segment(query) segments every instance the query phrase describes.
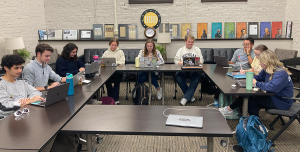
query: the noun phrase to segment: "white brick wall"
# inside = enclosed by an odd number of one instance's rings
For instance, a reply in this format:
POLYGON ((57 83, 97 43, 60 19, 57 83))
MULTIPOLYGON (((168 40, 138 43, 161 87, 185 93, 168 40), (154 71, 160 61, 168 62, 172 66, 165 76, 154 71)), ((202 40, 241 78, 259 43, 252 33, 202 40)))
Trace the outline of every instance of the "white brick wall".
POLYGON ((37 33, 38 29, 46 29, 45 21, 44 0, 0 0, 0 60, 3 55, 12 53, 12 49, 8 51, 4 50, 5 44, 5 37, 15 37, 19 36, 23 37, 25 45, 30 52, 32 52, 31 55, 35 55, 34 51, 35 47, 38 42, 38 35, 37 33))
POLYGON ((300 57, 300 24, 300 20, 299 16, 300 10, 299 8, 300 2, 299 0, 287 0, 286 13, 286 20, 289 21, 293 21, 292 34, 293 40, 293 44, 292 48, 295 50, 298 50, 298 56, 300 57))
MULTIPOLYGON (((201 0, 187 0, 187 12, 186 9, 186 0, 174 0, 174 3, 170 4, 128 4, 128 0, 117 0, 118 22, 119 24, 136 23, 138 24, 138 38, 145 38, 143 33, 144 29, 140 23, 140 16, 144 10, 152 8, 157 10, 162 17, 162 23, 192 23, 192 34, 197 36, 197 23, 205 22, 208 23, 208 37, 211 37, 211 22, 242 22, 259 21, 257 22, 266 21, 282 21, 285 28, 286 16, 286 0, 248 0, 248 2, 207 3, 201 3, 201 0)), ((73 0, 66 0, 62 2, 59 0, 52 0, 50 1, 45 1, 46 26, 49 28, 63 29, 67 28, 72 29, 72 28, 79 29, 92 29, 92 24, 99 23, 107 24, 110 23, 114 24, 114 4, 113 0, 78 0, 74 3, 73 0)))

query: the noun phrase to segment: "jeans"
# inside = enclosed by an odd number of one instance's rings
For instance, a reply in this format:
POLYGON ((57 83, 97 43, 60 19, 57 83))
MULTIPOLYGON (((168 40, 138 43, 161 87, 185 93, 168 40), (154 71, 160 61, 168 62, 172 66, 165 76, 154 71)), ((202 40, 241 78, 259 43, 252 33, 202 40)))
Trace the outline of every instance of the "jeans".
POLYGON ((106 84, 107 92, 109 97, 112 97, 115 101, 119 101, 119 95, 120 87, 120 83, 122 79, 123 75, 123 72, 120 72, 116 71, 107 81, 105 84, 106 84), (114 83, 114 85, 112 88, 112 83, 114 83))
MULTIPOLYGON (((262 108, 274 109, 278 109, 274 104, 270 96, 250 96, 248 100, 248 112, 250 115, 254 115, 259 116, 259 110, 262 108)), ((243 97, 240 96, 235 100, 236 101, 229 106, 231 107, 229 108, 234 109, 243 105, 243 97)))
MULTIPOLYGON (((149 75, 149 73, 147 72, 139 72, 139 76, 138 83, 143 83, 148 79, 149 75)), ((151 82, 155 87, 157 90, 159 87, 159 85, 155 76, 155 73, 153 72, 151 72, 151 82)))
POLYGON ((184 98, 189 101, 193 96, 196 89, 200 81, 201 77, 201 72, 189 72, 191 73, 183 72, 180 72, 176 73, 176 80, 181 89, 184 94, 183 98, 184 98), (189 74, 190 76, 190 85, 188 86, 186 82, 186 74, 189 74))

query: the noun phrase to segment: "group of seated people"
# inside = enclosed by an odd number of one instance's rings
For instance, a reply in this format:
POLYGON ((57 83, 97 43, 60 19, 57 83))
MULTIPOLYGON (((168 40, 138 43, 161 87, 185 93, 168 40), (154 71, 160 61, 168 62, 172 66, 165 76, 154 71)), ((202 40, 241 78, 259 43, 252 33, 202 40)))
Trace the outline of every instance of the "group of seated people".
MULTIPOLYGON (((66 82, 66 74, 71 73, 74 75, 81 71, 85 71, 85 64, 79 60, 77 54, 78 48, 74 43, 69 43, 64 47, 60 57, 57 60, 55 73, 48 64, 53 48, 47 44, 42 43, 37 45, 35 50, 36 58, 29 63, 22 69, 25 60, 18 55, 7 55, 2 58, 1 66, 6 72, 4 76, 0 77, 0 118, 4 118, 18 109, 33 102, 45 100, 41 96, 42 92, 66 82), (55 82, 48 86, 48 79, 50 79, 55 82), (22 80, 17 79, 22 75, 22 80)), ((278 59, 276 55, 264 45, 260 45, 252 49, 255 41, 251 38, 246 38, 243 44, 244 48, 236 50, 230 62, 228 63, 234 64, 234 68, 239 69, 241 73, 254 72, 253 84, 262 90, 270 92, 275 92, 276 94, 272 96, 254 96, 249 98, 249 106, 248 110, 250 115, 258 115, 261 108, 270 108, 288 110, 293 104, 293 100, 282 97, 293 97, 293 83, 290 76, 291 74, 278 59)), ((194 93, 201 79, 201 72, 189 72, 183 71, 176 73, 176 80, 181 89, 184 94, 179 104, 184 106, 188 101, 193 102, 195 101, 194 93), (186 75, 189 75, 190 81, 189 87, 186 81, 186 75)), ((186 45, 178 50, 174 59, 175 64, 183 65, 183 57, 200 57, 200 64, 205 63, 200 49, 194 45, 195 37, 189 34, 184 39, 186 45)), ((114 99, 118 104, 119 98, 120 83, 124 73, 116 71, 106 83, 108 95, 114 99)), ((125 65, 125 57, 123 52, 119 47, 118 39, 114 38, 109 41, 109 48, 104 53, 102 57, 115 57, 117 65, 125 65)), ((160 51, 156 50, 155 44, 152 39, 146 41, 144 48, 139 53, 138 57, 156 57, 159 64, 165 64, 160 51)), ((220 111, 225 114, 232 114, 234 109, 243 105, 243 97, 239 96, 234 103, 227 107, 220 108, 220 111)), ((157 98, 162 99, 162 88, 159 86, 154 72, 151 73, 152 83, 157 90, 157 98)), ((49 143, 51 151, 57 151, 54 145, 59 145, 60 152, 69 145, 67 144, 61 144, 62 140, 58 141, 54 140, 49 143)), ((143 83, 147 80, 149 76, 147 72, 140 72, 139 75, 138 83, 143 83)), ((75 138, 73 135, 60 133, 57 136, 66 140, 75 138)))

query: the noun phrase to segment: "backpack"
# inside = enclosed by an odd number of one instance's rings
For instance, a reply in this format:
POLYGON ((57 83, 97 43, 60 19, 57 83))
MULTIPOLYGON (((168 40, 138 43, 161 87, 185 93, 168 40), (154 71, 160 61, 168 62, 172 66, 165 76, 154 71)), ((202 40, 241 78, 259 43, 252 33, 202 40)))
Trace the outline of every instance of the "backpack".
POLYGON ((219 97, 220 92, 219 90, 212 81, 208 78, 207 77, 206 75, 202 75, 201 84, 201 99, 202 97, 202 93, 206 93, 210 95, 214 94, 214 99, 218 99, 219 97))
POLYGON ((148 105, 149 97, 149 90, 148 86, 147 86, 143 83, 137 83, 134 88, 132 92, 132 99, 134 103, 134 105, 148 105))
POLYGON ((104 105, 115 105, 115 100, 111 97, 102 97, 98 100, 103 102, 101 103, 104 105))
POLYGON ((271 140, 267 141, 267 134, 268 134, 265 127, 258 117, 252 114, 249 118, 245 117, 241 117, 239 121, 239 123, 236 128, 236 135, 239 146, 241 146, 244 150, 244 152, 271 152, 275 150, 270 150, 271 145, 272 147, 272 142, 271 140))

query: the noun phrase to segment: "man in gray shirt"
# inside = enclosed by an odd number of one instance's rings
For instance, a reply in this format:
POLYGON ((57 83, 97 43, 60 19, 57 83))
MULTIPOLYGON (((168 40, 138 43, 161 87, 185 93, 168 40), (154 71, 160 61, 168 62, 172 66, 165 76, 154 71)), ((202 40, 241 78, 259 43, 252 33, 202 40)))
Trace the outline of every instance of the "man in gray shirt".
POLYGON ((4 76, 0 77, 0 119, 14 112, 14 111, 27 104, 38 101, 43 101, 45 100, 41 97, 42 93, 33 87, 23 80, 17 80, 17 79, 21 74, 22 70, 22 66, 25 62, 25 61, 21 56, 17 55, 7 55, 2 58, 2 62, 1 65, 2 67, 6 72, 4 76))
POLYGON ((37 45, 35 52, 36 52, 36 56, 35 60, 31 60, 24 68, 22 76, 25 81, 40 91, 46 91, 51 88, 59 85, 59 82, 66 82, 66 78, 65 77, 61 77, 53 71, 51 67, 47 64, 49 62, 52 51, 53 53, 53 48, 48 44, 42 43, 37 45), (55 81, 52 85, 48 86, 47 85, 49 79, 55 81))
POLYGON ((244 47, 245 48, 236 50, 231 60, 232 61, 228 61, 229 64, 234 64, 233 68, 235 69, 233 70, 240 70, 242 68, 244 70, 246 70, 251 69, 251 65, 255 56, 254 51, 252 48, 254 45, 254 40, 250 37, 249 37, 245 39, 243 45, 244 47))

